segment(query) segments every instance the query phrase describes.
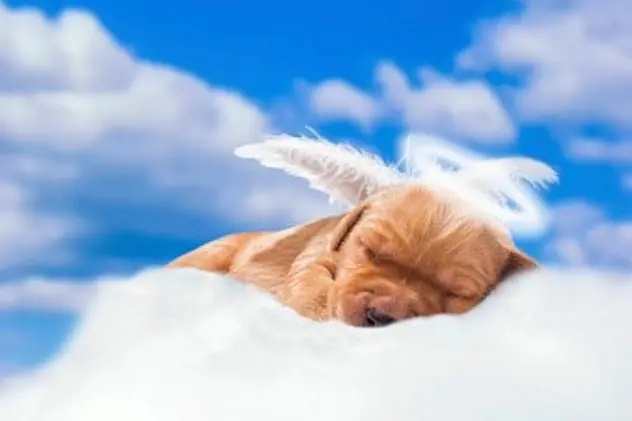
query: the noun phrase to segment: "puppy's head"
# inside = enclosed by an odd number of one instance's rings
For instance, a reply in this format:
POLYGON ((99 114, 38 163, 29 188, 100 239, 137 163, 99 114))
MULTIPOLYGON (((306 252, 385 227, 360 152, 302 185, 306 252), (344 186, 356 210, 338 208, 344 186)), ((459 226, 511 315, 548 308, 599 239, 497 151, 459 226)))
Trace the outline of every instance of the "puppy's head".
POLYGON ((384 190, 343 217, 333 233, 330 246, 337 261, 334 286, 330 292, 328 303, 331 316, 355 326, 379 326, 409 318, 444 313, 460 313, 470 310, 482 301, 500 281, 518 271, 538 267, 534 260, 515 248, 509 235, 485 221, 461 214, 454 204, 441 199, 423 187, 403 186, 384 190))

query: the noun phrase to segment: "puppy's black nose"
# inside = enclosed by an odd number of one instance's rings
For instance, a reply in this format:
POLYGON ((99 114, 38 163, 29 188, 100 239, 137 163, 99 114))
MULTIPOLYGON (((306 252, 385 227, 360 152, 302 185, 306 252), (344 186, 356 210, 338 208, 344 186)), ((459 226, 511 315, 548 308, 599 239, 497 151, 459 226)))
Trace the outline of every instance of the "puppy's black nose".
POLYGON ((371 327, 379 327, 388 325, 394 323, 396 319, 374 308, 368 308, 365 313, 366 326, 371 327))

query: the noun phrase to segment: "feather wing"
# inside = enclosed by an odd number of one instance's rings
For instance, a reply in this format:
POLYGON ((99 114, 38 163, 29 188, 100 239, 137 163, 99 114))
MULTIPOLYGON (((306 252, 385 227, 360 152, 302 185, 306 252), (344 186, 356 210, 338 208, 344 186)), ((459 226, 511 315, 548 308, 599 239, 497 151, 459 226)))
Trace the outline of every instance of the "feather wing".
POLYGON ((546 208, 535 193, 527 187, 543 187, 558 182, 558 175, 551 167, 540 161, 523 157, 513 157, 490 159, 475 154, 437 138, 417 134, 408 137, 415 142, 407 144, 409 163, 417 175, 418 180, 422 183, 466 201, 471 209, 500 221, 517 232, 524 234, 538 234, 546 227, 548 218, 546 208), (457 169, 450 169, 440 162, 449 162, 456 165, 457 169))
POLYGON ((313 139, 282 134, 269 136, 261 143, 245 145, 236 149, 235 153, 238 157, 256 160, 265 167, 280 169, 292 175, 306 179, 312 188, 328 194, 331 200, 356 205, 383 187, 400 182, 404 175, 394 168, 389 166, 379 157, 357 149, 345 144, 334 144, 322 138, 313 139))
POLYGON ((544 188, 551 184, 558 182, 558 173, 543 162, 528 158, 516 157, 510 158, 488 159, 473 163, 458 172, 458 176, 467 187, 477 190, 481 194, 480 203, 490 215, 494 215, 520 233, 528 233, 539 234, 544 230, 548 222, 546 208, 537 195, 526 187, 544 188))
POLYGON ((556 171, 548 165, 535 159, 520 157, 513 158, 502 158, 491 160, 486 160, 476 163, 465 170, 470 175, 475 175, 482 179, 486 179, 488 183, 494 184, 500 179, 510 180, 514 182, 523 182, 537 188, 544 188, 551 184, 558 183, 558 175, 556 171))

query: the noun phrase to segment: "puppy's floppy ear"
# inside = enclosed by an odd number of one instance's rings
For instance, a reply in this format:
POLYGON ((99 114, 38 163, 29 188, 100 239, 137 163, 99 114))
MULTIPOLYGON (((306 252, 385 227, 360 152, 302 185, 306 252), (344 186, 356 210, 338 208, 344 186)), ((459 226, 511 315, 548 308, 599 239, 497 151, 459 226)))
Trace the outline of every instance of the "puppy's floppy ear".
POLYGON ((355 208, 342 217, 342 218, 336 227, 333 233, 330 244, 330 251, 338 251, 349 234, 355 225, 358 223, 368 207, 368 205, 364 204, 355 208))
POLYGON ((503 280, 519 272, 538 268, 539 266, 537 262, 532 258, 516 248, 512 248, 510 251, 500 275, 499 280, 503 280))

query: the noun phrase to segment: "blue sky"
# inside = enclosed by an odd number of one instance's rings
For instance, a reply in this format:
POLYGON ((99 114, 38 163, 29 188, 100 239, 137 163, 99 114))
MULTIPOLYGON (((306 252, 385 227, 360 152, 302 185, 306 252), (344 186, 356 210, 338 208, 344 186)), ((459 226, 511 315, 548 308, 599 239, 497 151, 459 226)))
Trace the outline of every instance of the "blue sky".
POLYGON ((528 251, 545 262, 629 270, 632 264, 632 157, 632 69, 632 17, 623 0, 608 0, 609 8, 594 0, 462 1, 392 1, 375 6, 355 0, 344 2, 324 1, 311 5, 282 1, 199 2, 188 0, 157 7, 133 0, 123 3, 100 1, 8 1, 0 4, 0 199, 0 371, 25 368, 38 363, 56 351, 74 325, 84 286, 103 276, 124 276, 147 266, 160 265, 180 253, 214 237, 237 229, 278 228, 315 217, 325 208, 324 199, 299 182, 240 161, 229 153, 236 145, 253 141, 268 128, 295 131, 310 124, 326 137, 349 140, 379 152, 388 159, 397 159, 395 140, 407 127, 444 136, 487 154, 526 154, 546 161, 560 172, 561 184, 544 195, 553 207, 554 223, 545 237, 520 243, 528 251))

